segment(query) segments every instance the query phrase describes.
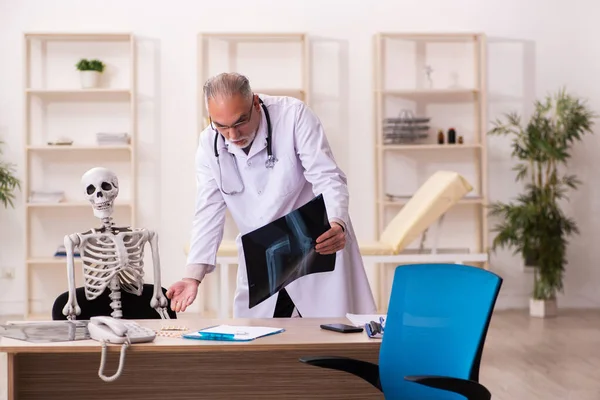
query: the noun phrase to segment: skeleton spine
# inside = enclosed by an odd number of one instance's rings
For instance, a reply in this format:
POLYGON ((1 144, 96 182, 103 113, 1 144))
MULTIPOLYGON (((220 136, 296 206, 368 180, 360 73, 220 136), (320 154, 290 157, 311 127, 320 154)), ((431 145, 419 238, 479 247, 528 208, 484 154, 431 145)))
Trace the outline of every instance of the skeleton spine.
POLYGON ((114 232, 113 231, 114 224, 112 216, 110 216, 102 218, 102 221, 104 228, 108 231, 114 232))
POLYGON ((120 288, 118 278, 116 275, 110 280, 109 286, 110 292, 109 297, 111 301, 110 305, 113 311, 110 315, 114 318, 122 318, 121 301, 120 302, 121 296, 120 288))

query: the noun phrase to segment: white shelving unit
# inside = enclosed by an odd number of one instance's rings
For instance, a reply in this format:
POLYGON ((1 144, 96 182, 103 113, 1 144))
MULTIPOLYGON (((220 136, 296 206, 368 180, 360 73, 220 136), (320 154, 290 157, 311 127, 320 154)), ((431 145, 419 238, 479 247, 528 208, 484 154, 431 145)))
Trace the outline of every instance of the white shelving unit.
MULTIPOLYGON (((80 183, 81 176, 89 169, 98 166, 110 168, 118 174, 120 186, 119 195, 115 203, 114 221, 120 225, 135 225, 136 183, 136 71, 135 38, 131 33, 24 33, 24 123, 23 127, 25 167, 24 189, 25 209, 25 318, 49 318, 55 297, 68 289, 65 258, 54 255, 66 234, 85 231, 102 224, 94 217, 91 205, 86 199, 80 183), (100 86, 96 88, 82 88, 75 64, 82 58, 101 60, 106 66, 100 86), (103 145, 96 142, 96 133, 128 133, 130 142, 122 145, 103 145), (45 202, 31 201, 32 192, 58 191, 64 194, 60 201, 45 202), (49 144, 64 138, 72 139, 72 145, 49 144)), ((76 281, 81 286, 81 264, 76 257, 76 281)))
MULTIPOLYGON (((239 72, 248 77, 253 90, 257 94, 291 96, 299 99, 310 105, 310 69, 311 61, 308 35, 304 33, 255 33, 239 32, 237 33, 200 33, 197 40, 198 72, 197 78, 198 114, 198 136, 208 126, 209 122, 203 92, 203 86, 208 77, 224 72, 239 72)), ((221 317, 231 317, 231 307, 235 282, 235 274, 231 274, 233 266, 237 267, 237 254, 234 243, 238 230, 228 213, 222 246, 219 251, 218 260, 221 264, 217 271, 206 278, 198 300, 199 311, 208 316, 216 314, 221 317), (213 308, 206 303, 213 293, 218 297, 213 308)))
MULTIPOLYGON (((463 175, 475 189, 447 213, 444 218, 437 254, 431 254, 432 234, 428 235, 424 252, 419 251, 419 241, 414 242, 401 257, 402 263, 449 262, 462 258, 478 260, 466 263, 487 268, 488 225, 487 218, 486 81, 486 40, 484 35, 473 33, 446 34, 380 33, 374 36, 374 119, 376 174, 375 184, 376 202, 376 231, 379 235, 391 219, 431 174, 440 169, 453 170, 463 175), (409 110, 412 116, 430 118, 426 137, 409 140, 406 136, 401 142, 384 141, 384 120, 407 115, 402 110, 409 110), (450 127, 456 130, 456 144, 448 144, 448 134, 450 127), (438 131, 443 130, 444 144, 438 144, 438 131), (457 139, 462 136, 462 143, 457 139)), ((389 274, 392 268, 377 269, 378 300, 381 307, 387 303, 384 293, 388 293, 391 279, 382 279, 381 274, 389 274)))

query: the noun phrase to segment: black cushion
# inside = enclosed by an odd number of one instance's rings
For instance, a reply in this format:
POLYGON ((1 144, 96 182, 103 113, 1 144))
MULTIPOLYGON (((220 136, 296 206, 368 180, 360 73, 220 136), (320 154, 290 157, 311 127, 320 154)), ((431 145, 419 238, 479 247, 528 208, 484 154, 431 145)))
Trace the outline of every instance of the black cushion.
MULTIPOLYGON (((150 307, 150 301, 153 295, 154 285, 150 284, 143 284, 143 293, 139 296, 131 294, 121 290, 121 310, 123 319, 159 319, 161 318, 157 311, 150 307)), ((76 288, 76 296, 78 304, 81 309, 81 314, 75 318, 78 320, 88 320, 93 316, 110 316, 113 311, 110 306, 111 300, 109 297, 110 291, 108 288, 99 296, 95 300, 88 301, 85 296, 84 287, 76 288)), ((65 320, 68 318, 61 312, 68 301, 68 291, 58 296, 55 301, 52 310, 52 320, 65 320)), ((177 315, 170 307, 170 300, 168 300, 167 312, 171 319, 176 319, 177 315)), ((161 288, 166 298, 166 288, 161 288)))

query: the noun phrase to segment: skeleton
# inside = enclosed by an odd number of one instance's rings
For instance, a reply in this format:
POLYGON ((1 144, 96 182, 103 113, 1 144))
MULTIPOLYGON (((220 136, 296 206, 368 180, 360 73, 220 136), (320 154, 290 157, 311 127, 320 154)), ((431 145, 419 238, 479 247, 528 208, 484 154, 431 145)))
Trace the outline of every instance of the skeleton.
POLYGON ((154 292, 149 305, 156 310, 162 319, 170 319, 166 309, 167 300, 162 291, 160 275, 160 264, 158 248, 158 237, 156 232, 143 228, 115 227, 112 217, 114 202, 119 193, 118 177, 111 171, 105 168, 92 168, 82 176, 81 181, 86 196, 92 205, 94 215, 102 221, 103 225, 100 229, 92 229, 84 233, 73 233, 64 237, 64 245, 66 249, 69 293, 67 303, 63 309, 63 314, 73 321, 81 312, 76 296, 74 273, 74 250, 78 247, 83 264, 85 296, 89 300, 94 300, 108 288, 110 292, 111 306, 113 310, 111 317, 122 318, 121 301, 121 290, 138 296, 142 294, 144 271, 144 247, 149 241, 151 249, 154 269, 154 292))

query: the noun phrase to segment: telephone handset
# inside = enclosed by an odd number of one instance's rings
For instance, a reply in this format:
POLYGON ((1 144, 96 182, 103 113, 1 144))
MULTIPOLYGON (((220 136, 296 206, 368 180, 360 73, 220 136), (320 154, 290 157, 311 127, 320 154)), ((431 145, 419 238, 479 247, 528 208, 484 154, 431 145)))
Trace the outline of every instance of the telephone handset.
POLYGON ((135 322, 104 316, 91 317, 88 327, 91 338, 100 342, 104 341, 115 344, 150 342, 155 339, 156 333, 150 329, 142 327, 135 322))
POLYGON ((88 326, 89 335, 91 339, 96 340, 102 343, 102 348, 101 363, 99 371, 99 377, 105 381, 110 382, 115 380, 121 375, 126 350, 130 344, 135 343, 152 342, 156 336, 155 330, 143 327, 134 322, 105 316, 91 317, 88 326), (107 343, 118 344, 122 344, 119 366, 117 372, 111 377, 104 376, 103 373, 105 362, 107 343))

